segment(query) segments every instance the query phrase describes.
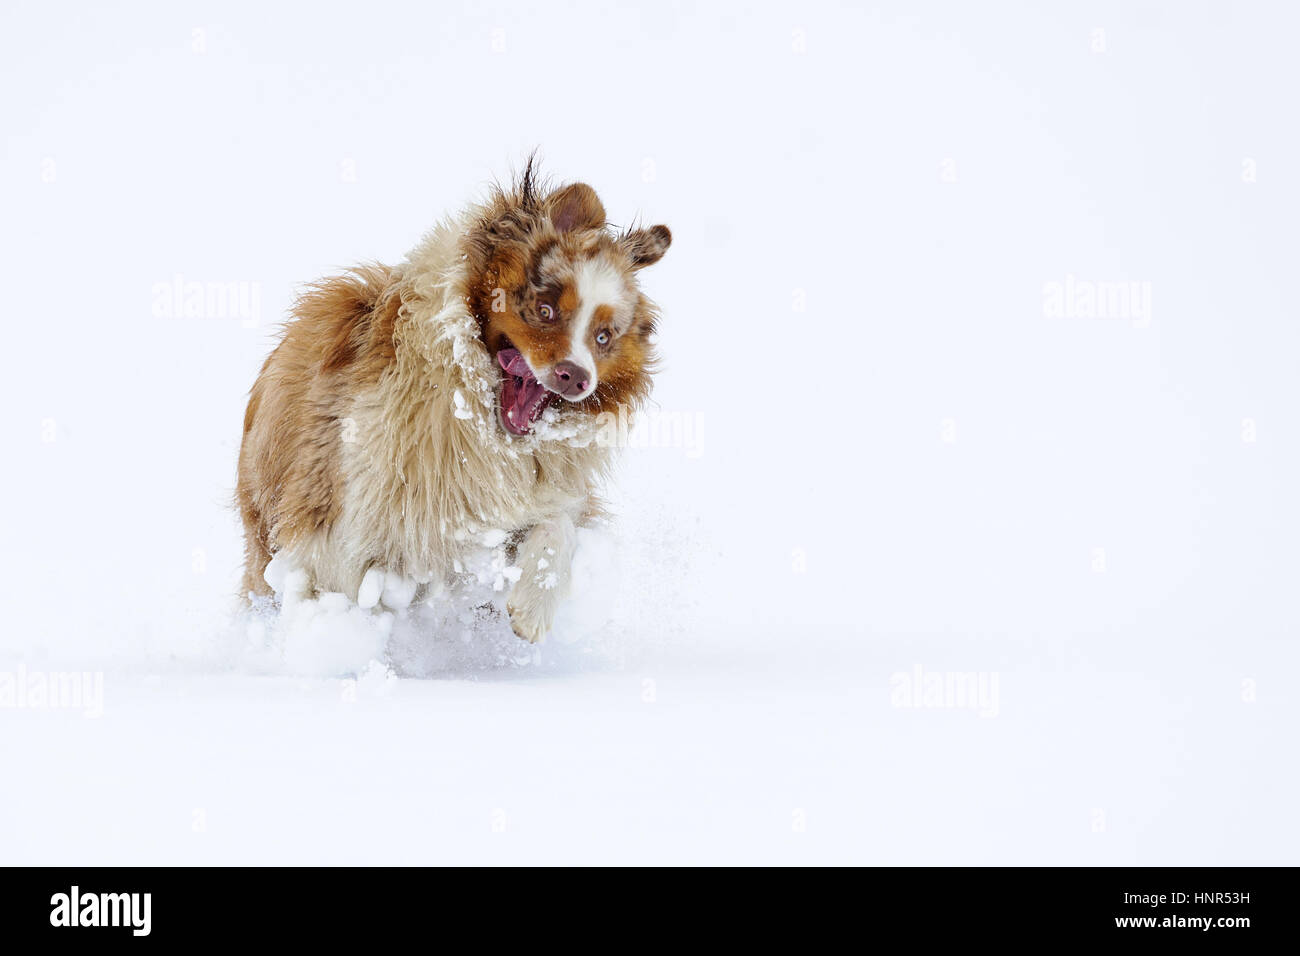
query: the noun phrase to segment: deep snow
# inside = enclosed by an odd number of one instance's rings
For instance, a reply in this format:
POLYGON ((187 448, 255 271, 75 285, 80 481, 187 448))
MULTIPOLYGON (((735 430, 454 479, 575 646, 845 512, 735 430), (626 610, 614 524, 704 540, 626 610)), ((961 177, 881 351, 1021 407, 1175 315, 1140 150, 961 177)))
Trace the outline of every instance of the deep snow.
MULTIPOLYGON (((0 641, 0 863, 738 862, 1199 864, 1296 862, 1297 578, 1300 574, 1295 299, 1300 148, 1293 110, 1295 11, 1114 3, 1056 12, 1029 6, 812 4, 709 9, 583 2, 548 15, 520 5, 372 6, 365 15, 234 2, 216 10, 152 4, 133 12, 6 5, 0 32, 6 142, 0 174, 6 298, 2 578, 10 586, 0 641), (653 422, 622 455, 609 527, 582 539, 581 593, 541 648, 523 646, 478 602, 385 617, 384 581, 374 610, 310 601, 282 619, 235 612, 241 546, 230 500, 244 398, 297 285, 357 260, 398 260, 427 228, 540 143, 549 173, 594 184, 615 221, 667 222, 675 244, 642 281, 664 310, 653 422)), ((481 585, 491 597, 500 573, 487 546, 481 585)))

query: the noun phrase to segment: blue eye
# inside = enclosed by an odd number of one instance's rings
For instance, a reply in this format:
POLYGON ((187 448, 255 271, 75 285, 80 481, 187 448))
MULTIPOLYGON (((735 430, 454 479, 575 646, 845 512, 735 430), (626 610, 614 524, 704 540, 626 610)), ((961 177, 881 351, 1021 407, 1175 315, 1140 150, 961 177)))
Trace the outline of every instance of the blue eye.
POLYGON ((554 320, 555 316, 553 307, 548 304, 541 304, 539 307, 539 314, 542 320, 549 322, 554 320))
POLYGON ((601 330, 596 337, 596 342, 601 346, 608 344, 611 338, 610 334, 608 330, 601 330))

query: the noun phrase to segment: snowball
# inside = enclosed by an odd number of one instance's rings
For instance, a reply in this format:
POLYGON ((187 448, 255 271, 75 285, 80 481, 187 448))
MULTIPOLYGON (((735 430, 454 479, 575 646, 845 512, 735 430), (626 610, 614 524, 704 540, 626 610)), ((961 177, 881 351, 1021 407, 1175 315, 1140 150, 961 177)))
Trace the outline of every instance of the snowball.
POLYGON ((410 606, 418 586, 414 579, 406 578, 399 574, 386 572, 382 600, 385 606, 394 610, 401 610, 410 606))
POLYGON ((292 564, 287 555, 282 552, 273 556, 263 571, 263 577, 268 586, 277 594, 284 592, 284 579, 292 569, 292 564))
POLYGON ((370 609, 375 607, 378 603, 384 588, 385 573, 381 568, 371 567, 366 571, 359 589, 357 603, 362 609, 370 609))

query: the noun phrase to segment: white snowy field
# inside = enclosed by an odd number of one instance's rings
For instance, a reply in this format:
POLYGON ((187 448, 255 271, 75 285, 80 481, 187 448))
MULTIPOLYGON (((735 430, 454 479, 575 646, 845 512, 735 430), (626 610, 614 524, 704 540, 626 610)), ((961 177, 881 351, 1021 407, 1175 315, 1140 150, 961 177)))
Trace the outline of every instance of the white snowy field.
POLYGON ((134 4, 132 8, 7 3, 0 17, 0 76, 4 81, 0 238, 8 359, 1 383, 4 614, 0 634, 0 864, 427 863, 1296 864, 1300 857, 1296 753, 1300 554, 1300 333, 1293 278, 1300 247, 1300 133, 1292 119, 1299 72, 1291 47, 1300 16, 1285 4, 837 4, 569 4, 551 12, 502 4, 134 4), (426 229, 539 147, 548 173, 593 184, 615 222, 668 223, 674 246, 641 280, 664 311, 655 404, 609 489, 618 521, 583 540, 583 594, 540 650, 431 608, 397 615, 389 638, 372 612, 349 609, 278 622, 236 612, 240 532, 230 502, 245 394, 300 283, 361 260, 398 261, 426 229))

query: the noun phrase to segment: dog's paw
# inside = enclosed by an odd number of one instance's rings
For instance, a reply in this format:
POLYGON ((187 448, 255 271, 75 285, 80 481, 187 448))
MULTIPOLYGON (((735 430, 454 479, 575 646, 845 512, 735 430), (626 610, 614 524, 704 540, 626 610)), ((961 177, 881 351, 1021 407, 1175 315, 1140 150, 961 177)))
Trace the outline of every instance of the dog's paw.
POLYGON ((534 525, 518 549, 519 576, 507 600, 507 609, 514 632, 523 640, 533 643, 541 641, 550 630, 560 603, 566 595, 568 583, 568 571, 572 556, 576 531, 572 519, 565 515, 534 525))
POLYGON ((546 614, 542 608, 518 606, 513 603, 507 603, 507 611, 512 629, 517 636, 528 643, 533 644, 541 642, 549 631, 553 614, 546 614))

